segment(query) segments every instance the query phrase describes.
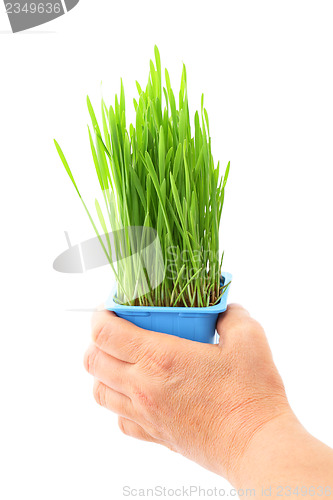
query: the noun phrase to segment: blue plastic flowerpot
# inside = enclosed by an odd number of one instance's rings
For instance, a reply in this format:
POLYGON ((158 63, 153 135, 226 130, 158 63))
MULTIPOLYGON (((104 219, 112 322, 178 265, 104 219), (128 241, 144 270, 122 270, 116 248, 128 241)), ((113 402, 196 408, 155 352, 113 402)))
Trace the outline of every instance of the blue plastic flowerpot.
MULTIPOLYGON (((215 343, 215 330, 218 315, 227 309, 227 299, 230 286, 228 286, 223 294, 221 299, 216 305, 207 307, 175 307, 133 306, 119 305, 113 299, 116 292, 116 288, 105 303, 106 310, 114 311, 120 317, 125 319, 144 329, 175 335, 182 338, 205 343, 215 343)), ((221 284, 226 285, 231 282, 232 276, 230 273, 222 272, 221 279, 221 284)))

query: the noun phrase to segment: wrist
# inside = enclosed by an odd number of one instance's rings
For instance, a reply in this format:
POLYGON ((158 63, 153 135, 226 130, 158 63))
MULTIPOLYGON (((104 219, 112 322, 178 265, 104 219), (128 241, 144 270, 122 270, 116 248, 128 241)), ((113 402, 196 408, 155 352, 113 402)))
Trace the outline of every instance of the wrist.
POLYGON ((278 410, 275 415, 265 418, 265 416, 254 426, 249 425, 249 431, 239 435, 238 439, 242 441, 239 446, 234 449, 234 453, 233 460, 230 460, 228 471, 228 479, 236 488, 249 487, 261 487, 268 481, 274 480, 271 476, 272 471, 278 471, 280 464, 286 463, 285 456, 289 454, 291 449, 297 449, 299 443, 304 439, 304 435, 311 437, 304 429, 292 411, 289 406, 278 410))
POLYGON ((230 473, 229 481, 238 488, 253 488, 260 492, 262 488, 294 487, 307 486, 333 486, 333 483, 327 484, 327 477, 331 477, 330 472, 333 466, 333 454, 331 449, 308 433, 298 420, 291 410, 290 410, 269 421, 254 433, 248 443, 235 468, 230 473))

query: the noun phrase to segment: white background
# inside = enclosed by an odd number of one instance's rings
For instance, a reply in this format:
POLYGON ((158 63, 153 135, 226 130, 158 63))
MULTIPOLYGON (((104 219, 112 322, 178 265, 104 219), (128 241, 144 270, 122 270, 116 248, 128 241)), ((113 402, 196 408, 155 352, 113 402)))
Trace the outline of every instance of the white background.
POLYGON ((88 200, 95 195, 97 187, 89 151, 85 97, 87 92, 98 109, 101 90, 108 103, 119 89, 119 77, 123 76, 129 110, 135 95, 134 79, 145 83, 155 42, 159 46, 163 64, 168 67, 174 87, 179 85, 182 60, 187 64, 191 112, 200 106, 200 94, 204 90, 210 119, 215 159, 231 166, 220 240, 225 251, 225 267, 234 277, 229 299, 242 303, 265 327, 276 362, 284 380, 292 407, 309 431, 333 447, 332 360, 333 338, 332 300, 333 264, 332 216, 333 122, 333 6, 332 1, 172 1, 167 2, 82 0, 74 10, 51 23, 22 34, 11 34, 3 7, 0 18, 0 91, 1 315, 0 360, 1 377, 0 496, 5 499, 101 499, 122 498, 122 486, 141 487, 190 485, 229 487, 227 482, 168 450, 124 437, 118 429, 116 416, 97 406, 92 398, 92 381, 83 369, 82 358, 90 336, 90 312, 69 312, 73 308, 91 308, 104 300, 111 287, 112 276, 108 268, 81 275, 57 274, 52 268, 53 259, 67 247, 63 231, 68 230, 73 244, 93 234, 79 201, 56 154, 52 140, 57 137, 88 200))

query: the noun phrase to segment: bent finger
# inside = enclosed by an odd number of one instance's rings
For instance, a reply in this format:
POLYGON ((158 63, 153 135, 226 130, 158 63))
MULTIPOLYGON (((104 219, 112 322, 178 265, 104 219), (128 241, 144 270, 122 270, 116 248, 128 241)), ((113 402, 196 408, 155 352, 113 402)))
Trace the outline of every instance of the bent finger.
POLYGON ((120 429, 125 435, 139 439, 145 441, 158 443, 158 440, 153 437, 147 432, 141 426, 135 422, 129 419, 119 416, 118 420, 118 424, 120 429))
POLYGON ((95 379, 93 392, 95 400, 100 406, 104 407, 113 412, 124 417, 132 419, 135 417, 135 411, 131 399, 127 396, 116 391, 108 387, 97 379, 95 379))
POLYGON ((120 429, 122 433, 130 437, 148 442, 151 442, 162 445, 166 447, 172 451, 175 451, 174 447, 165 441, 160 440, 155 438, 148 433, 145 429, 135 422, 129 419, 119 416, 118 420, 118 424, 120 429))
POLYGON ((245 308, 239 304, 230 304, 225 312, 220 314, 218 318, 216 328, 220 338, 219 344, 225 347, 232 344, 234 340, 236 335, 239 333, 240 329, 245 327, 251 319, 249 312, 245 308))
POLYGON ((156 350, 162 344, 170 344, 172 347, 176 342, 173 336, 168 335, 143 329, 126 320, 119 317, 113 312, 104 310, 95 312, 92 319, 92 338, 94 343, 103 351, 112 356, 129 363, 135 363, 139 361, 149 348, 156 350))
POLYGON ((130 396, 130 386, 131 388, 129 369, 132 365, 109 355, 102 351, 96 346, 92 344, 85 353, 84 362, 84 366, 88 372, 104 384, 120 393, 130 396))

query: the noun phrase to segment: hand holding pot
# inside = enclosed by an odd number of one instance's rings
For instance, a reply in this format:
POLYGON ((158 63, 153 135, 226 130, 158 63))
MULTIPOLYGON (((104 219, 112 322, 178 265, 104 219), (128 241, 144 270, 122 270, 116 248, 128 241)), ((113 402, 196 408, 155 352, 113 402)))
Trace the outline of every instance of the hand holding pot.
POLYGON ((263 330, 242 307, 233 304, 219 320, 217 327, 220 337, 219 345, 203 344, 141 329, 107 311, 97 312, 93 319, 93 344, 86 354, 85 367, 95 378, 94 395, 98 403, 120 415, 119 424, 122 431, 131 436, 163 444, 208 468, 227 476, 235 466, 247 444, 257 430, 272 419, 290 411, 286 398, 282 382, 275 368, 263 330))
MULTIPOLYGON (((85 355, 85 368, 95 377, 94 396, 98 403, 119 415, 119 426, 124 433, 133 437, 162 444, 207 468, 227 478, 236 486, 257 487, 275 480, 288 480, 288 474, 297 463, 297 452, 303 456, 308 452, 310 458, 314 456, 313 447, 324 446, 306 433, 290 409, 282 381, 277 371, 262 327, 240 305, 231 305, 225 313, 218 318, 217 329, 221 339, 218 345, 203 344, 159 333, 141 329, 108 311, 96 312, 93 318, 93 343, 85 355), (290 465, 285 457, 287 446, 291 446, 290 465), (272 470, 267 469, 267 464, 276 462, 272 470), (308 439, 309 447, 305 449, 304 444, 308 439), (279 457, 282 463, 280 472, 279 457)), ((329 458, 333 467, 332 453, 329 458)))

